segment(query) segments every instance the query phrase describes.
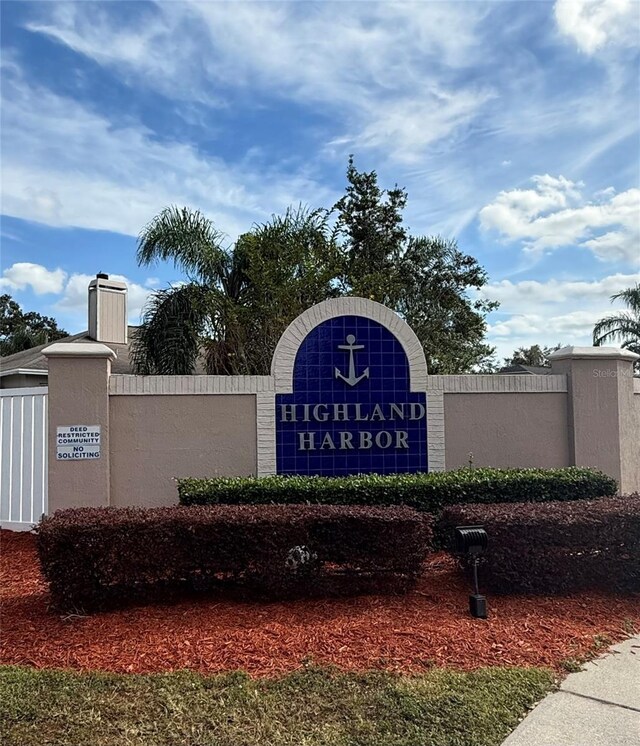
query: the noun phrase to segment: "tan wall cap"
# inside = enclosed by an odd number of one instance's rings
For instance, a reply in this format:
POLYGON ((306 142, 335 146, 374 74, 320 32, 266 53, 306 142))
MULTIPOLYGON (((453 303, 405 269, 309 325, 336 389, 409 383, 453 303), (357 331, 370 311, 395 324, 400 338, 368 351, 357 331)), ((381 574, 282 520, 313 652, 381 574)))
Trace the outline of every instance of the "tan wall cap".
POLYGON ((114 360, 117 356, 115 351, 103 344, 99 343, 65 343, 60 342, 50 345, 41 352, 46 357, 76 357, 107 358, 114 360))
POLYGON ((0 370, 0 377, 12 375, 42 375, 46 376, 49 372, 45 369, 13 368, 15 369, 4 369, 0 370))
POLYGON ((623 360, 631 362, 640 359, 640 355, 624 349, 612 347, 587 347, 567 346, 554 352, 549 355, 549 360, 554 361, 566 359, 600 359, 623 360))

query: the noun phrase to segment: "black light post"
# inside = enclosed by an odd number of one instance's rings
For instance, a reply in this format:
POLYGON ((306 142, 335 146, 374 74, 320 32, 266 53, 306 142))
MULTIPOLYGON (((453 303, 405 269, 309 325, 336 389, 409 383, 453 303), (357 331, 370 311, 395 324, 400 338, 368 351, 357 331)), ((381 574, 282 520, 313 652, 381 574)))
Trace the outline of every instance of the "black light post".
POLYGON ((455 529, 456 548, 459 553, 466 554, 470 559, 473 567, 474 589, 474 594, 469 595, 469 607, 471 615, 476 618, 487 619, 487 609, 486 598, 479 593, 478 576, 478 571, 479 557, 484 551, 488 544, 488 536, 485 530, 482 526, 462 526, 455 529))

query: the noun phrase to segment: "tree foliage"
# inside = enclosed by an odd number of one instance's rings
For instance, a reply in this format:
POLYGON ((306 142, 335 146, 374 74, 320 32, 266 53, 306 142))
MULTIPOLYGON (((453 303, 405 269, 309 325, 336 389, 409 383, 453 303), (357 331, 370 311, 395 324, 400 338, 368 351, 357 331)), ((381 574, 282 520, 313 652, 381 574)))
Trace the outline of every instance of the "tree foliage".
POLYGON ((283 217, 275 216, 268 222, 257 226, 249 233, 242 236, 236 245, 236 250, 242 256, 247 284, 243 307, 243 327, 246 331, 246 345, 251 347, 251 366, 258 374, 270 371, 271 359, 279 338, 289 323, 309 307, 339 294, 334 281, 340 263, 333 232, 330 228, 326 211, 322 210, 311 211, 300 208, 288 210, 283 217))
POLYGON ((345 196, 334 205, 342 260, 341 287, 344 293, 374 299, 398 312, 413 329, 424 347, 429 371, 434 374, 467 372, 487 363, 495 350, 484 342, 486 331, 485 315, 497 307, 497 303, 469 297, 468 292, 478 290, 486 284, 487 274, 474 258, 460 251, 455 241, 437 236, 411 236, 404 226, 402 212, 407 202, 407 192, 396 186, 390 190, 379 189, 376 171, 365 173, 358 172, 351 157, 347 172, 348 185, 345 196))
POLYGON ((340 242, 342 264, 340 280, 342 291, 346 294, 373 299, 391 308, 395 305, 402 291, 403 278, 398 274, 407 242, 407 234, 403 224, 402 212, 407 202, 407 193, 396 186, 391 190, 381 190, 378 185, 376 172, 361 173, 355 168, 353 157, 350 157, 347 172, 347 182, 346 193, 331 209, 337 215, 336 229, 340 242))
POLYGON ((328 297, 334 292, 331 286, 336 258, 325 212, 293 209, 243 235, 230 248, 222 245, 223 236, 201 212, 171 207, 162 211, 140 234, 137 261, 145 266, 168 258, 188 276, 190 282, 155 293, 145 309, 142 325, 132 345, 132 361, 137 372, 147 374, 191 374, 199 361, 210 374, 263 374, 268 372, 273 351, 284 328, 304 309, 328 297))
POLYGON ((454 241, 436 237, 410 236, 402 221, 408 194, 402 189, 381 190, 375 172, 359 173, 351 157, 348 164, 346 194, 328 211, 294 207, 241 235, 232 246, 223 245, 224 238, 211 221, 197 211, 174 207, 166 208, 144 228, 139 237, 137 260, 142 266, 169 259, 187 276, 189 282, 158 292, 148 304, 132 352, 134 367, 139 373, 188 374, 195 371, 198 361, 211 374, 267 374, 277 341, 289 323, 309 307, 328 298, 345 295, 371 298, 395 310, 412 326, 424 347, 431 373, 465 372, 484 365, 494 350, 484 343, 486 314, 498 304, 469 298, 468 292, 480 289, 486 282, 486 274, 474 258, 461 252, 454 241))
POLYGON ((0 298, 0 355, 5 356, 19 352, 66 337, 68 333, 59 327, 54 319, 35 312, 24 312, 18 303, 7 294, 2 294, 0 298))
MULTIPOLYGON (((593 332, 593 342, 595 346, 600 346, 610 342, 620 343, 621 347, 640 355, 640 282, 634 286, 611 296, 611 301, 622 300, 628 309, 601 319, 595 326, 593 332)), ((636 360, 636 369, 640 371, 640 364, 636 360)))
POLYGON ((539 345, 534 345, 530 347, 520 347, 513 352, 512 356, 504 359, 504 366, 523 365, 538 367, 550 367, 549 357, 551 353, 561 348, 561 343, 553 347, 542 347, 539 345))
POLYGON ((610 315, 600 320, 594 327, 593 336, 594 345, 598 346, 612 342, 620 342, 622 347, 640 355, 640 283, 634 287, 629 288, 611 296, 611 301, 621 300, 625 303, 629 310, 610 315))

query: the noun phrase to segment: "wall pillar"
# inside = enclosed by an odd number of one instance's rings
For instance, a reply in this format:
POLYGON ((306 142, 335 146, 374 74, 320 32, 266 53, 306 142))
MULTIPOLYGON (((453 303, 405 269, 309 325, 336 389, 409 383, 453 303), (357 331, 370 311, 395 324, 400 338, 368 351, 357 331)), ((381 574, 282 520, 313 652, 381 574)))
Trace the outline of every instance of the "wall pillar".
POLYGON ((49 514, 62 508, 85 506, 106 506, 110 504, 109 396, 109 380, 112 360, 116 357, 115 352, 105 345, 97 343, 55 343, 42 351, 48 360, 49 421, 48 428, 49 469, 48 488, 49 514), (100 457, 95 459, 57 460, 57 428, 70 426, 100 426, 100 457))
POLYGON ((640 434, 636 432, 633 398, 633 365, 639 356, 626 350, 603 347, 565 347, 550 355, 553 373, 566 374, 568 381, 568 402, 570 453, 574 465, 597 468, 618 480, 622 494, 639 489, 637 467, 640 460, 640 434))

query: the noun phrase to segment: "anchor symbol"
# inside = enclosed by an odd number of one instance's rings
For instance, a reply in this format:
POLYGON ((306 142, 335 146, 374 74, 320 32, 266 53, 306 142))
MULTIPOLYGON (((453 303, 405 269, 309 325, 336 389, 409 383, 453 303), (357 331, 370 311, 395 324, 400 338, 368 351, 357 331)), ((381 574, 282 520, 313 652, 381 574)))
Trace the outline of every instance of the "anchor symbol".
POLYGON ((360 376, 356 376, 355 371, 354 351, 364 349, 364 345, 355 345, 356 337, 351 334, 346 337, 347 345, 338 345, 338 349, 349 351, 349 373, 347 377, 340 373, 339 369, 335 367, 335 378, 341 379, 351 386, 354 386, 365 378, 369 378, 369 370, 368 366, 360 376))

